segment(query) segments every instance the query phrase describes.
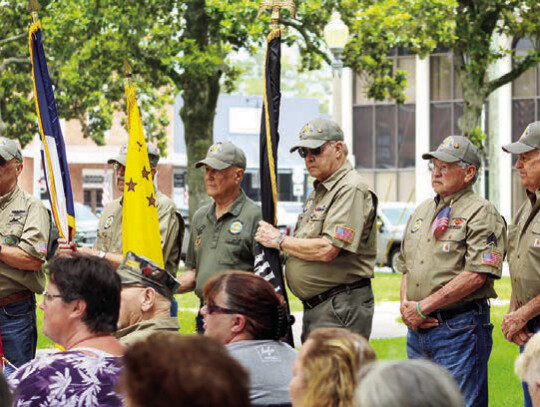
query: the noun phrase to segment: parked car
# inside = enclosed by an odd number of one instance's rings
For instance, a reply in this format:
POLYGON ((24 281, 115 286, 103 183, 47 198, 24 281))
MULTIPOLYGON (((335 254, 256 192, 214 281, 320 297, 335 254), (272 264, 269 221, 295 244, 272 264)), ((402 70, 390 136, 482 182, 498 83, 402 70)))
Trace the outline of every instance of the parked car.
MULTIPOLYGON (((78 202, 74 202, 75 216, 75 221, 76 233, 73 240, 77 243, 78 246, 85 247, 92 247, 97 237, 97 230, 99 222, 99 218, 93 213, 90 207, 78 202)), ((47 200, 42 200, 45 207, 50 211, 50 202, 47 200)), ((55 225, 53 221, 54 235, 58 235, 55 225)))
POLYGON ((377 255, 376 264, 379 266, 387 266, 391 267, 393 272, 398 271, 396 267, 397 261, 399 254, 405 228, 407 222, 414 210, 414 205, 410 203, 400 202, 382 202, 378 204, 377 219, 377 227, 378 231, 377 238, 377 255))

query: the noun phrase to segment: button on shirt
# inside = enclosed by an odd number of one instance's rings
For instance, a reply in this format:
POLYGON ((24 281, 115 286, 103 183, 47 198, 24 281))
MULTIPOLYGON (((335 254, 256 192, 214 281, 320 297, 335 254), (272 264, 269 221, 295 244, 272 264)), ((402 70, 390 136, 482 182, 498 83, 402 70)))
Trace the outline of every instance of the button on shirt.
POLYGON ((372 278, 376 255, 376 228, 374 224, 376 216, 377 198, 364 182, 361 177, 347 161, 342 167, 324 181, 314 183, 314 189, 307 200, 294 232, 294 238, 324 238, 331 244, 341 249, 337 257, 330 262, 306 261, 291 255, 287 256, 286 274, 290 289, 300 300, 306 300, 339 285, 353 283, 363 278, 372 278))
POLYGON ((187 254, 186 269, 196 269, 196 283, 195 292, 198 297, 202 299, 202 291, 205 281, 222 271, 231 269, 253 271, 256 242, 254 236, 261 218, 261 208, 245 195, 243 190, 225 214, 218 219, 215 214, 216 209, 215 202, 202 207, 196 212, 190 225, 190 239, 187 254))
POLYGON ((517 212, 512 223, 509 227, 508 240, 508 257, 512 288, 512 292, 519 308, 528 302, 540 293, 540 189, 534 194, 527 192, 528 198, 522 205, 517 212))
POLYGON ((500 278, 502 265, 506 247, 506 227, 503 219, 493 205, 474 193, 470 186, 452 195, 444 198, 438 197, 425 201, 415 211, 407 224, 400 254, 400 270, 407 274, 407 299, 418 302, 441 288, 463 271, 489 273, 483 286, 463 299, 462 302, 485 298, 496 298, 493 282, 493 278, 500 278), (438 213, 452 203, 449 217, 448 228, 440 238, 436 239, 432 233, 432 225, 438 213))

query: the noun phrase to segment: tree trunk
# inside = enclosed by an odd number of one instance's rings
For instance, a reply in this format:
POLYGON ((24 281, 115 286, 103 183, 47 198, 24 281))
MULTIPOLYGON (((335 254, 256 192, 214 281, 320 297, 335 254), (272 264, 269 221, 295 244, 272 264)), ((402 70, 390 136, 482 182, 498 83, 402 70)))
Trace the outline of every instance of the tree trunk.
MULTIPOLYGON (((204 174, 203 170, 195 168, 195 163, 204 158, 213 140, 213 124, 220 88, 221 71, 217 70, 212 74, 202 79, 200 74, 187 71, 182 75, 183 84, 179 84, 183 89, 182 95, 184 104, 180 111, 180 115, 184 125, 187 154, 187 180, 189 188, 189 213, 190 219, 198 208, 208 201, 204 184, 204 174)), ((191 0, 186 2, 187 7, 185 16, 186 26, 184 37, 195 41, 199 48, 203 50, 208 47, 209 39, 209 18, 205 11, 205 0, 191 0)))

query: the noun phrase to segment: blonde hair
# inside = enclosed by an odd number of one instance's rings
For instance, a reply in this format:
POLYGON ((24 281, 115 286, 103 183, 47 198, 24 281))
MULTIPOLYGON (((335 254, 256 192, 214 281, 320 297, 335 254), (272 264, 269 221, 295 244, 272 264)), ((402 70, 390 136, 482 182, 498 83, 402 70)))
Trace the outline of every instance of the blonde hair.
POLYGON ((529 340, 525 346, 523 353, 518 356, 515 362, 515 371, 522 381, 529 383, 534 383, 540 380, 540 334, 537 333, 529 340))
POLYGON ((303 399, 303 405, 311 407, 349 407, 353 405, 354 392, 358 381, 357 372, 362 365, 376 359, 375 353, 365 338, 342 328, 321 328, 314 331, 308 336, 307 340, 312 342, 306 353, 301 367, 306 381, 306 386, 303 399))

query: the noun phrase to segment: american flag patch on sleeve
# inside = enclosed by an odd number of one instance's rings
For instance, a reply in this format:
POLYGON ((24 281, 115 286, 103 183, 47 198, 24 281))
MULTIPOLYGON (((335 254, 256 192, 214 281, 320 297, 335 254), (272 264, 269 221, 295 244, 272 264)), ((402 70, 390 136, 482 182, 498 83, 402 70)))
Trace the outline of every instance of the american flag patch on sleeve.
POLYGON ((38 244, 38 248, 41 253, 46 254, 47 254, 47 243, 41 242, 39 243, 38 244))
POLYGON ((488 252, 482 254, 482 264, 484 265, 488 265, 494 267, 499 267, 500 263, 500 254, 499 254, 495 252, 488 252))
POLYGON ((340 240, 344 241, 351 244, 354 238, 355 231, 353 229, 342 226, 336 226, 335 230, 335 234, 334 238, 340 240))

